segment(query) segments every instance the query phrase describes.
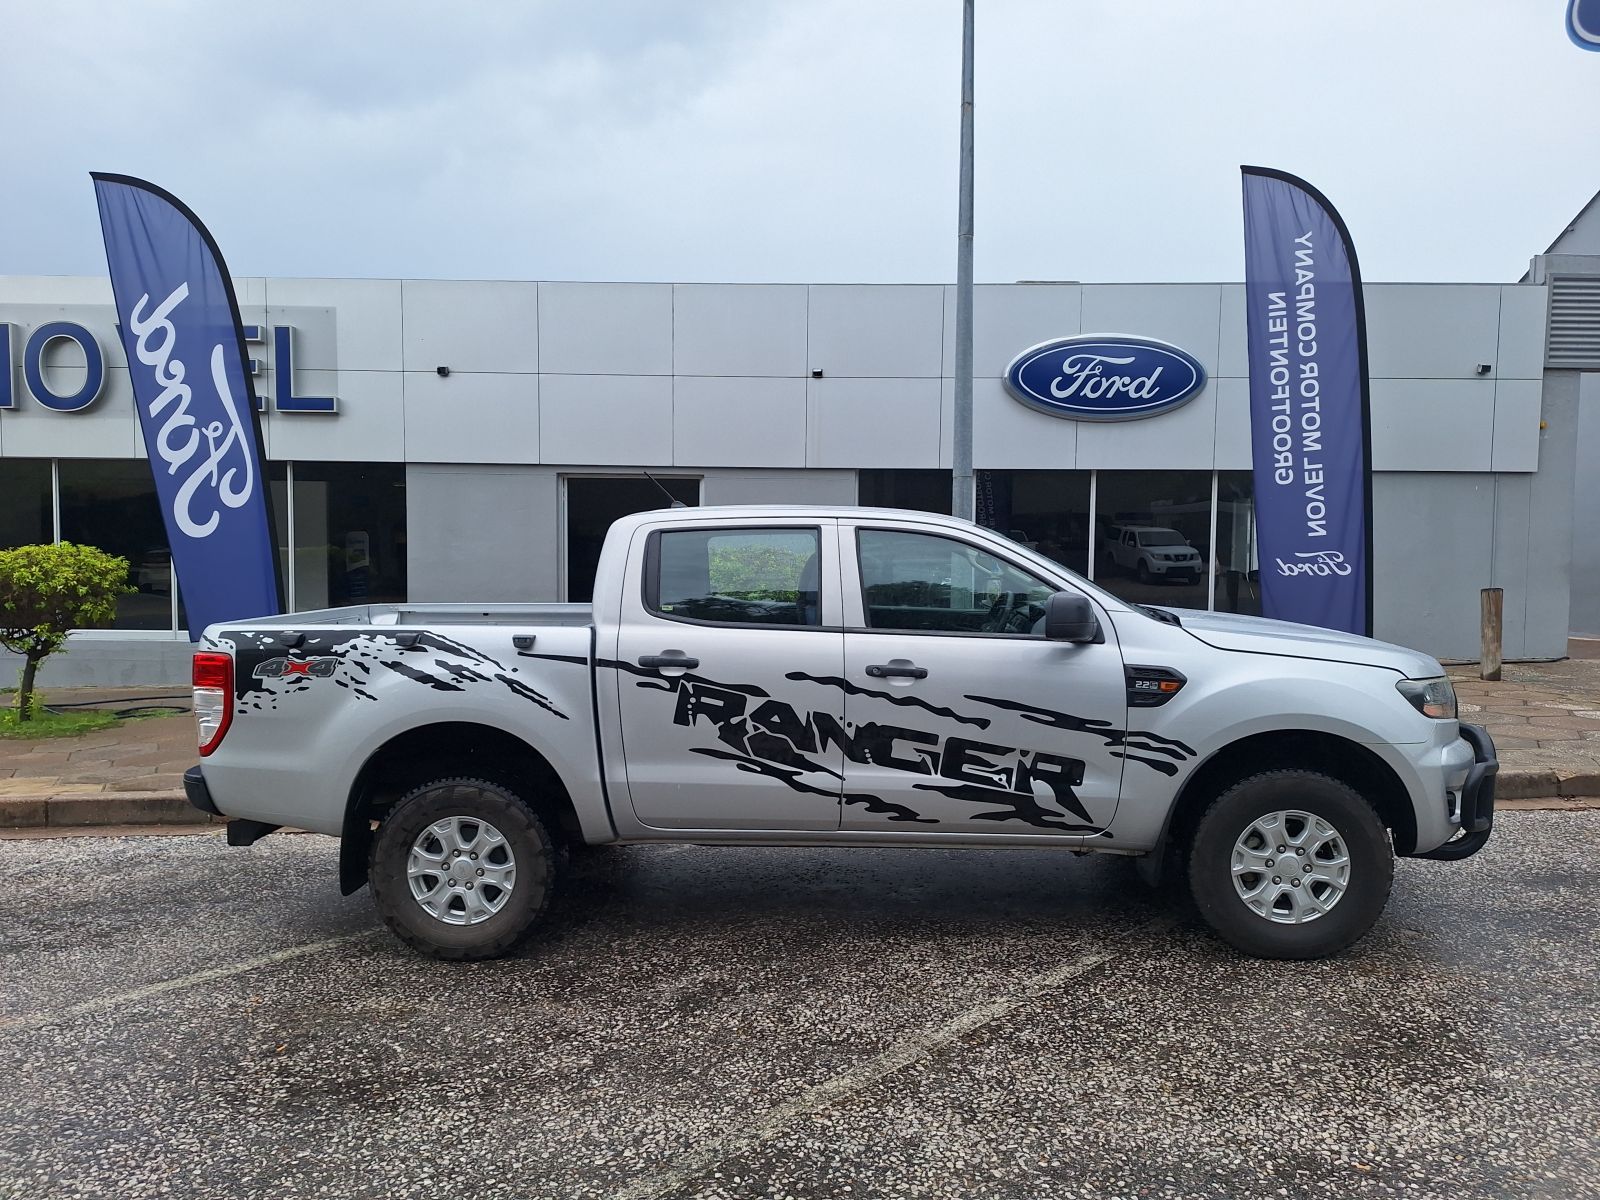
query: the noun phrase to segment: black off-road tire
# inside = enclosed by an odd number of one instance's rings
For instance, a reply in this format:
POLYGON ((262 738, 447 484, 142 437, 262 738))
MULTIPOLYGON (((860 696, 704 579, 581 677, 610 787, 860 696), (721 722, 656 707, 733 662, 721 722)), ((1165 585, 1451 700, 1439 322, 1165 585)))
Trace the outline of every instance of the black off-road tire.
POLYGON ((1148 584, 1153 582, 1153 574, 1143 559, 1141 559, 1136 562, 1135 572, 1137 579, 1140 583, 1148 584))
POLYGON ((503 784, 480 778, 445 776, 427 781, 404 795, 385 815, 371 843, 369 877, 377 908, 393 934, 418 951, 435 958, 458 961, 492 959, 511 952, 533 932, 548 908, 555 882, 557 847, 540 818, 527 802, 503 784), (450 815, 481 819, 502 833, 516 864, 516 874, 504 906, 475 925, 452 925, 430 914, 412 894, 407 877, 407 862, 416 839, 431 825, 450 815))
POLYGON ((1195 831, 1188 862, 1191 893, 1201 914, 1218 936, 1240 951, 1257 957, 1305 960, 1334 956, 1369 932, 1386 905, 1393 879, 1393 852, 1388 831, 1370 803, 1346 783, 1325 774, 1308 770, 1284 769, 1264 772, 1240 781, 1223 792, 1206 811, 1195 831), (1349 856, 1349 879, 1344 892, 1327 911, 1301 924, 1278 923, 1250 908, 1235 886, 1232 868, 1235 845, 1257 819, 1272 813, 1292 810, 1312 814, 1328 822, 1341 838, 1349 856))

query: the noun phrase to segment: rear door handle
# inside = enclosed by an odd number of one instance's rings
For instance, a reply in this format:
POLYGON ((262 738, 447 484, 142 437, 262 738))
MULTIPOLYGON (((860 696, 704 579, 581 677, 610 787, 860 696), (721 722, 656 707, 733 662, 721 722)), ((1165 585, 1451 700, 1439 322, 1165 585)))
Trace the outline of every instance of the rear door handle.
POLYGON ((869 677, 878 678, 901 677, 917 679, 922 679, 928 677, 928 669, 910 665, 888 664, 873 664, 865 666, 865 672, 869 677))
POLYGON ((647 668, 670 668, 693 669, 700 665, 700 660, 695 657, 688 656, 680 652, 671 652, 658 655, 644 655, 637 660, 639 666, 647 668))

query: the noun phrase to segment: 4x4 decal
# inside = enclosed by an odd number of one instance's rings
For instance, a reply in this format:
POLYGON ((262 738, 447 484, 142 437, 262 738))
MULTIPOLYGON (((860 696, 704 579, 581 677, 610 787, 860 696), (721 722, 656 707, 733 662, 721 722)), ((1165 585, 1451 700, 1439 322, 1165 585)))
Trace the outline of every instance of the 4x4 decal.
POLYGON ((280 656, 264 660, 255 666, 251 673, 253 678, 268 679, 303 677, 316 678, 328 678, 334 676, 339 664, 339 657, 323 656, 296 659, 292 657, 280 656))

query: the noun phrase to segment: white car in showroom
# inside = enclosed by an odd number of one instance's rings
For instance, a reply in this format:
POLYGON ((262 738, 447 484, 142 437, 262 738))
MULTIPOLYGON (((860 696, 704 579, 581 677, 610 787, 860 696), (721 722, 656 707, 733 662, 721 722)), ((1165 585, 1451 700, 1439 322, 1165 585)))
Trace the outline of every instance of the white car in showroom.
POLYGON ((1203 577, 1205 566, 1202 556, 1182 534, 1173 529, 1155 526, 1113 525, 1102 539, 1102 548, 1116 566, 1137 576, 1140 581, 1173 580, 1184 583, 1197 583, 1203 577))

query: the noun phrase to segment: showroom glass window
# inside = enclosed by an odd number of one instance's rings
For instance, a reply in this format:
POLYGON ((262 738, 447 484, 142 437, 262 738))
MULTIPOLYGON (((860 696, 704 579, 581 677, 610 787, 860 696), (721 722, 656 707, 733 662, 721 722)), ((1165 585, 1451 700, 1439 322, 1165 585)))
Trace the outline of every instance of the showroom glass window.
POLYGON ((1210 540, 1212 471, 1110 471, 1097 471, 1097 494, 1095 582, 1127 601, 1164 606, 1204 609, 1208 606, 1209 572, 1213 569, 1210 540))
MULTIPOLYGON (((404 466, 396 464, 268 462, 266 468, 278 541, 281 606, 305 609, 371 602, 403 602, 406 598, 406 530, 404 466), (296 586, 293 598, 286 593, 292 569, 296 586), (292 532, 289 477, 294 477, 292 532)), ((137 591, 121 600, 112 629, 182 631, 188 626, 179 579, 175 622, 171 551, 149 467, 145 460, 59 460, 60 530, 51 528, 50 460, 6 459, 0 475, 0 546, 64 539, 92 545, 129 559, 129 582, 137 591)))
POLYGON ((61 537, 65 541, 90 545, 129 560, 129 582, 137 590, 119 600, 112 628, 135 630, 170 630, 173 626, 171 553, 150 466, 144 459, 123 460, 59 460, 61 537))
POLYGON ((666 496, 690 508, 700 504, 700 478, 657 474, 653 479, 612 476, 569 476, 562 478, 565 491, 566 599, 573 602, 591 602, 595 577, 607 533, 614 522, 629 514, 660 508, 666 496))
POLYGON ((977 522, 1079 573, 1087 572, 1092 537, 1090 522, 1090 472, 1085 470, 979 470, 975 478, 977 522))
POLYGON ((407 599, 405 467, 401 463, 293 463, 295 607, 300 610, 371 603, 399 603, 407 599))
POLYGON ((1224 471, 1218 473, 1218 496, 1215 557, 1216 563, 1215 606, 1216 610, 1259 615, 1261 611, 1260 581, 1253 496, 1253 477, 1251 471, 1224 471))
POLYGON ((858 502, 864 506, 904 509, 950 515, 952 510, 952 472, 948 470, 924 469, 863 469, 858 472, 858 502))
MULTIPOLYGON (((269 462, 265 463, 273 515, 272 528, 277 540, 280 606, 287 612, 291 609, 292 603, 288 593, 289 550, 290 526, 287 511, 287 478, 288 466, 285 462, 269 462)), ((186 628, 186 617, 180 621, 180 628, 186 628)), ((180 602, 182 589, 180 580, 180 602)))
POLYGON ((51 461, 47 459, 0 459, 0 549, 54 542, 54 533, 51 499, 51 461))

